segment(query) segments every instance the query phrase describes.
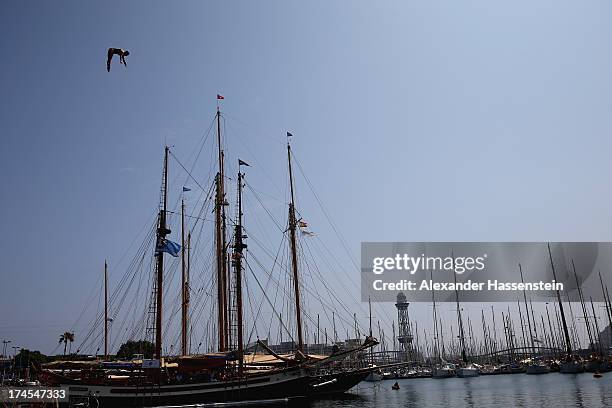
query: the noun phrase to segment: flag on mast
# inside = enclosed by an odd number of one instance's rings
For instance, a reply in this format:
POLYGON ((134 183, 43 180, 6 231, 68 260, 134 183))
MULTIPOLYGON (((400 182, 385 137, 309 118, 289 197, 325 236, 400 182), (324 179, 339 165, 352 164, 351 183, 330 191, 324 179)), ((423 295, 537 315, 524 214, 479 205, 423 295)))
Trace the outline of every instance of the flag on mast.
POLYGON ((250 167, 250 165, 246 162, 240 159, 238 159, 238 163, 240 167, 241 165, 250 167))
POLYGON ((224 98, 225 97, 219 94, 217 94, 217 100, 223 100, 224 98))
POLYGON ((178 257, 181 247, 179 244, 166 239, 163 239, 160 244, 156 249, 155 253, 158 254, 162 252, 165 252, 169 254, 174 257, 178 257))

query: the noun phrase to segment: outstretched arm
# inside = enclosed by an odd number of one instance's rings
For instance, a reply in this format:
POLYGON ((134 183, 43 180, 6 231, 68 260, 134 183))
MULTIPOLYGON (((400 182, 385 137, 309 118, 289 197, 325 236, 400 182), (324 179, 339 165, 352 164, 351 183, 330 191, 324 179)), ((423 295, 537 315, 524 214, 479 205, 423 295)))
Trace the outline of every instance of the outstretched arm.
POLYGON ((109 48, 107 55, 107 71, 110 72, 111 62, 113 55, 110 49, 109 48))

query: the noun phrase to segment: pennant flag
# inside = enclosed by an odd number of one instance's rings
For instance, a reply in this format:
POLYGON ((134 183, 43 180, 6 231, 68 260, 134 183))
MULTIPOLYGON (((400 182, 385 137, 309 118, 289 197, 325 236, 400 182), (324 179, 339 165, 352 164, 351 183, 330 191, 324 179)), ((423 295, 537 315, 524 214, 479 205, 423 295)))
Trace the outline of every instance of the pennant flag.
POLYGON ((191 189, 187 187, 183 186, 182 191, 185 192, 191 191, 191 189))
POLYGON ((305 221, 301 220, 298 222, 298 226, 301 228, 305 228, 309 226, 308 225, 305 221))
POLYGON ((161 245, 158 246, 156 250, 156 254, 158 254, 162 252, 165 252, 169 254, 174 257, 178 257, 181 247, 180 245, 176 243, 166 239, 161 240, 161 245))
POLYGON ((224 98, 225 97, 219 94, 217 94, 217 100, 223 100, 224 98))
POLYGON ((238 163, 240 167, 240 165, 249 166, 250 168, 250 165, 244 161, 240 159, 238 159, 238 163))
POLYGON ((302 235, 309 236, 315 236, 315 233, 310 231, 301 230, 302 235))
POLYGON ((293 136, 292 133, 291 133, 287 131, 286 134, 287 132, 287 137, 292 137, 293 136))

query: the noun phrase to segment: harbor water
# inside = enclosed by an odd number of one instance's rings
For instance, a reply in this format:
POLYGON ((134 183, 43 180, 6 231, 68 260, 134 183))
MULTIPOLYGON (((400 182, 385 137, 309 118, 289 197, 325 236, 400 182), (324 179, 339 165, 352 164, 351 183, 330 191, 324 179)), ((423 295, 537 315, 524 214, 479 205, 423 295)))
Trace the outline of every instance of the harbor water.
POLYGON ((535 376, 523 374, 486 376, 468 378, 430 379, 431 378, 397 380, 400 386, 399 390, 391 389, 396 380, 386 380, 375 383, 362 383, 345 396, 333 399, 313 401, 306 403, 290 403, 289 406, 305 406, 311 408, 329 408, 352 407, 358 408, 375 407, 413 407, 418 408, 457 407, 549 407, 553 408, 572 407, 612 407, 612 373, 605 373, 602 378, 596 379, 589 373, 568 375, 556 373, 535 376))

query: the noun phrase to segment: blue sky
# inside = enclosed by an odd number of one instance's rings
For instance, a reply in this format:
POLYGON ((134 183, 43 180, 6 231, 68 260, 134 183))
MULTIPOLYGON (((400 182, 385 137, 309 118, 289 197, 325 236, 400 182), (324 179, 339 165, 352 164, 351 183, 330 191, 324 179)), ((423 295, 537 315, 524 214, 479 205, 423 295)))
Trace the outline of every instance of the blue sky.
MULTIPOLYGON (((0 337, 49 352, 61 332, 73 322, 106 257, 113 265, 146 222, 157 202, 163 144, 173 145, 178 157, 188 157, 213 118, 217 92, 227 97, 222 106, 240 139, 228 140, 228 152, 258 162, 250 171, 262 190, 282 196, 285 180, 284 131, 293 131, 296 154, 356 256, 361 241, 540 241, 611 241, 610 137, 612 100, 610 2, 537 1, 491 2, 484 1, 286 2, 25 2, 7 1, 0 4, 1 90, 2 146, 0 156, 3 261, 0 270, 0 337), (115 62, 109 74, 104 67, 107 47, 130 49, 127 69, 115 62)), ((308 214, 317 204, 305 194, 300 207, 308 214)), ((329 249, 342 254, 341 244, 331 242, 329 249)), ((332 232, 319 226, 320 236, 332 232)))

